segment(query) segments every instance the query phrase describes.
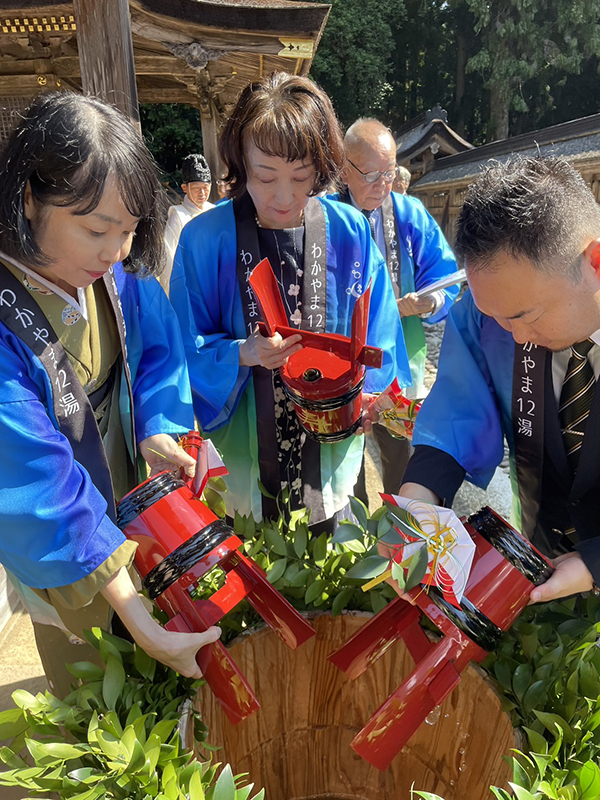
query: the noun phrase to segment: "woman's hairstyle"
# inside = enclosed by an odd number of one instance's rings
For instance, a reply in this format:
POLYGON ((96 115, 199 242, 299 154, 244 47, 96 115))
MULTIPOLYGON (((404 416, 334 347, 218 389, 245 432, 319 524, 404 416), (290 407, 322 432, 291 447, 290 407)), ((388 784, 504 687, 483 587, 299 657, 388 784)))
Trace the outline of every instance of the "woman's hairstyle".
POLYGON ((225 180, 230 183, 229 196, 236 198, 245 193, 247 176, 244 154, 248 141, 253 142, 256 147, 267 155, 280 157, 290 162, 300 160, 313 163, 317 174, 311 194, 317 194, 336 182, 344 162, 342 132, 329 97, 310 79, 285 73, 276 73, 250 84, 243 90, 221 134, 219 144, 220 155, 228 170, 225 180))
POLYGON ((130 272, 160 273, 163 256, 163 235, 166 216, 166 201, 158 177, 156 166, 139 133, 128 119, 115 108, 95 98, 71 93, 46 93, 36 98, 10 137, 0 157, 0 171, 3 177, 0 189, 0 247, 10 256, 34 267, 49 266, 49 258, 38 246, 25 214, 24 205, 25 190, 28 183, 36 204, 73 207, 76 215, 87 215, 98 206, 109 178, 115 179, 123 202, 129 213, 139 220, 131 251, 123 264, 130 272))

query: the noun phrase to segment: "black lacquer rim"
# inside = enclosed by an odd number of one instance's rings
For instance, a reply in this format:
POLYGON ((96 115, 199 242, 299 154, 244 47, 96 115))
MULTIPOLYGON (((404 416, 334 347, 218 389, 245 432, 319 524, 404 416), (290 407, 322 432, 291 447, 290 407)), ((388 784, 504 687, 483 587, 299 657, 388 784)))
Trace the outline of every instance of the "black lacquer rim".
POLYGON ((142 586, 148 592, 148 596, 153 600, 165 591, 193 566, 216 547, 234 534, 234 530, 222 520, 218 519, 206 526, 183 543, 151 570, 142 580, 142 586))
MULTIPOLYGON (((535 551, 528 542, 521 537, 488 506, 468 518, 468 523, 500 553, 507 561, 534 585, 539 585, 549 578, 553 570, 535 551)), ((498 648, 503 631, 488 618, 463 595, 459 609, 445 599, 438 587, 429 587, 428 594, 432 600, 457 627, 477 644, 488 652, 498 648)))
POLYGON ((444 598, 440 590, 432 586, 427 588, 427 594, 431 599, 444 613, 446 617, 471 639, 486 651, 493 651, 499 646, 503 631, 490 620, 463 595, 459 608, 454 605, 444 598))
POLYGON ((468 518, 468 523, 496 549, 503 557, 535 586, 542 584, 552 575, 553 569, 531 546, 528 542, 518 535, 506 522, 496 515, 490 507, 488 505, 468 518))
POLYGON ((362 391, 366 376, 364 373, 358 384, 343 395, 333 398, 325 400, 307 400, 288 387, 282 379, 282 383, 284 391, 287 397, 298 406, 306 410, 311 411, 320 412, 336 410, 352 402, 362 391))
POLYGON ((117 505, 117 523, 121 530, 125 529, 128 524, 158 501, 177 489, 186 486, 184 482, 172 473, 164 472, 147 481, 124 497, 117 505))

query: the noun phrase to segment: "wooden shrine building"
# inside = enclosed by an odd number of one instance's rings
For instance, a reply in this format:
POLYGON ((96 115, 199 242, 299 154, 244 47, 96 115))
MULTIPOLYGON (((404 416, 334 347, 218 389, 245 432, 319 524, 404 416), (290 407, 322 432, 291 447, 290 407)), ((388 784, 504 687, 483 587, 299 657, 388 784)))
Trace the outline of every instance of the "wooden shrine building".
POLYGON ((597 201, 600 202, 600 113, 578 119, 485 145, 434 161, 431 170, 410 187, 410 194, 419 198, 440 224, 450 243, 454 241, 456 223, 467 187, 490 160, 504 161, 514 154, 533 156, 540 154, 566 157, 582 175, 593 191, 597 201))
POLYGON ((396 141, 396 160, 398 164, 405 167, 411 172, 412 180, 416 181, 430 170, 433 166, 434 162, 445 157, 470 150, 473 146, 456 133, 448 124, 447 111, 437 105, 407 122, 393 134, 396 141))
POLYGON ((278 70, 307 75, 331 7, 326 4, 288 0, 113 0, 0 0, 0 140, 12 126, 14 114, 26 106, 37 93, 58 88, 90 92, 116 105, 138 120, 138 101, 145 103, 184 103, 200 108, 205 153, 215 175, 219 173, 216 146, 219 125, 243 87, 254 78, 278 70))

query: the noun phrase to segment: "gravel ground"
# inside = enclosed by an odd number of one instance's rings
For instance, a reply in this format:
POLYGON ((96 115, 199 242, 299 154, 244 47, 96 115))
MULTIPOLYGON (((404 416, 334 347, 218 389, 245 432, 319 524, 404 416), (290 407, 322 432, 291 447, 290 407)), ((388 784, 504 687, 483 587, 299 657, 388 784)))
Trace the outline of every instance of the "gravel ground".
MULTIPOLYGON (((508 458, 506 453, 505 458, 495 474, 486 491, 480 489, 465 481, 457 494, 453 507, 458 515, 468 515, 478 510, 485 505, 489 505, 502 516, 508 519, 510 515, 511 501, 512 497, 508 472, 508 458)), ((380 504, 378 493, 381 491, 381 466, 377 448, 372 437, 367 437, 367 486, 371 510, 376 509, 380 504)), ((428 350, 426 366, 425 383, 429 389, 435 379, 444 327, 444 323, 425 327, 428 350)))

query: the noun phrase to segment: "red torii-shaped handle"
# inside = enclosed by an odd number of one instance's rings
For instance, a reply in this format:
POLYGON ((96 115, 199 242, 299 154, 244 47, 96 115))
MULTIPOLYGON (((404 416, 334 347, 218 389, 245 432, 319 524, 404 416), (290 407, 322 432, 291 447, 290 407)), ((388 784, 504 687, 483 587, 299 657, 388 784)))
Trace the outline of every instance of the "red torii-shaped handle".
POLYGON ((290 327, 275 275, 268 259, 264 258, 249 275, 249 282, 255 294, 264 323, 259 323, 260 332, 270 337, 278 333, 284 338, 298 334, 302 337, 301 342, 303 346, 335 353, 339 357, 346 360, 353 365, 362 364, 367 367, 381 368, 384 354, 381 349, 366 344, 371 288, 370 282, 366 290, 356 301, 352 319, 352 334, 351 338, 339 334, 310 332, 290 327))

